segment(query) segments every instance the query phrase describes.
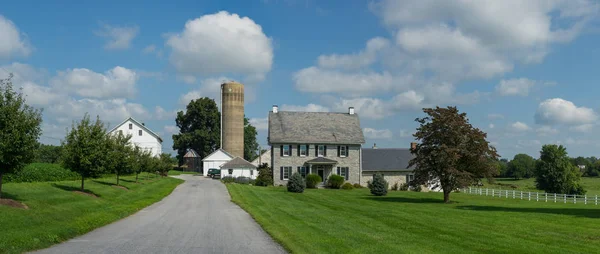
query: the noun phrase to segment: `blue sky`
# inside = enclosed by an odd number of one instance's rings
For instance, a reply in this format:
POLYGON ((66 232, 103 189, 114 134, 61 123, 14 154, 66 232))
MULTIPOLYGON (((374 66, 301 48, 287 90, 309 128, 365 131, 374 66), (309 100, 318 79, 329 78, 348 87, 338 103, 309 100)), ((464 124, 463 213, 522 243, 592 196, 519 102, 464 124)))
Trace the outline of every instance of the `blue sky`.
POLYGON ((23 88, 30 104, 44 109, 43 142, 57 144, 72 121, 81 119, 85 112, 99 116, 112 127, 129 116, 137 118, 163 137, 163 151, 171 153, 175 112, 183 109, 189 100, 200 96, 217 97, 221 80, 235 80, 246 84, 246 114, 259 130, 259 144, 266 145, 266 117, 273 104, 280 105, 280 110, 345 111, 352 105, 360 116, 369 147, 376 143, 378 147, 408 147, 417 124, 413 119, 423 116, 422 107, 455 105, 467 113, 472 124, 488 133, 489 139, 506 159, 523 152, 537 157, 542 144, 565 144, 571 156, 599 156, 598 128, 600 45, 599 1, 539 0, 515 1, 364 1, 264 0, 257 1, 148 1, 143 4, 112 1, 93 2, 61 1, 54 3, 19 1, 4 4, 0 14, 0 75, 15 74, 14 84, 23 88))

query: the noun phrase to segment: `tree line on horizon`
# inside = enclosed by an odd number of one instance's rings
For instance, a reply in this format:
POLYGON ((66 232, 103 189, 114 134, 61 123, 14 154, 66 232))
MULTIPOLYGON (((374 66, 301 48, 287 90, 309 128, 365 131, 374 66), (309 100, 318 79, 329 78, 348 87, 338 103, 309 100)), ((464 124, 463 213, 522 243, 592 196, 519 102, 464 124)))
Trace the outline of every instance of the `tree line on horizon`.
MULTIPOLYGON (((536 164, 539 160, 539 158, 535 158, 527 154, 520 153, 515 155, 512 160, 505 159, 505 158, 498 160, 498 169, 499 167, 498 177, 502 177, 518 179, 525 179, 535 177, 535 170, 536 164)), ((570 157, 569 160, 573 166, 577 167, 583 177, 596 177, 600 175, 600 160, 594 156, 586 157, 578 156, 580 157, 570 157)))

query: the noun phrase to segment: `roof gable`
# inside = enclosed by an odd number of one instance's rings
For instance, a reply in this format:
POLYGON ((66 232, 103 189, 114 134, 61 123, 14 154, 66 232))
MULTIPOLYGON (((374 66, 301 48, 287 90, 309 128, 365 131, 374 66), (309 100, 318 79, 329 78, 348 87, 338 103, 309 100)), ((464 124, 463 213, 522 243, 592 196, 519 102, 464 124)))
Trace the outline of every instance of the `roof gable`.
POLYGON ((269 129, 268 134, 270 143, 312 143, 335 144, 364 144, 365 141, 359 118, 357 114, 322 112, 302 112, 280 111, 276 113, 269 112, 269 129))
POLYGON ((203 161, 214 160, 220 160, 225 159, 230 160, 234 158, 233 156, 224 150, 220 148, 211 153, 201 160, 203 161))
POLYGON ((142 129, 156 138, 162 143, 163 141, 161 137, 157 134, 138 121, 131 117, 128 118, 110 130, 109 133, 111 133, 129 121, 130 121, 135 124, 142 129))
POLYGON ((224 164, 220 166, 222 170, 223 169, 230 168, 232 169, 241 168, 256 168, 256 166, 247 161, 240 157, 235 157, 235 158, 224 164))
POLYGON ((375 149, 369 148, 362 148, 362 165, 363 171, 409 171, 413 169, 413 167, 409 168, 408 166, 410 161, 414 156, 408 148, 379 148, 375 149))

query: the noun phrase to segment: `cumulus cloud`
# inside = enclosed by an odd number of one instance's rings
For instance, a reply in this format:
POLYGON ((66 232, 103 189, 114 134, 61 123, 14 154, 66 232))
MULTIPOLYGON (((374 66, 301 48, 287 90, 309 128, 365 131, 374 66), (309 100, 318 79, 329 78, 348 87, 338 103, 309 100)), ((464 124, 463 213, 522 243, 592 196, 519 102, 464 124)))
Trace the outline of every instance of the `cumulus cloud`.
POLYGON ((365 137, 373 139, 388 139, 392 138, 392 133, 390 130, 386 129, 378 130, 379 129, 368 128, 364 128, 363 131, 365 137))
POLYGON ((579 125, 571 127, 570 126, 570 130, 576 131, 578 132, 587 133, 591 131, 593 129, 594 125, 592 124, 581 124, 583 125, 579 125))
POLYGON ((250 118, 249 121, 250 124, 260 131, 267 130, 268 128, 268 118, 250 118))
POLYGON ((517 132, 521 132, 528 131, 531 129, 528 125, 522 122, 516 121, 518 122, 513 123, 510 125, 511 129, 512 130, 517 132))
POLYGON ((0 59, 9 59, 13 57, 24 57, 28 56, 32 52, 33 48, 26 39, 15 24, 10 20, 1 15, 0 16, 0 39, 0 59))
POLYGON ((164 126, 164 131, 167 133, 171 134, 175 134, 179 133, 179 128, 177 126, 171 125, 166 125, 168 126, 164 126))
POLYGON ((312 103, 304 106, 296 105, 289 105, 285 104, 281 106, 281 111, 290 111, 309 112, 330 112, 329 108, 320 105, 314 104, 313 105, 312 103))
POLYGON ((383 49, 390 46, 389 40, 381 37, 376 37, 369 40, 366 45, 365 49, 355 54, 345 55, 336 54, 326 55, 322 55, 318 57, 318 63, 319 67, 326 68, 339 68, 352 70, 357 69, 368 66, 372 64, 376 61, 376 57, 379 52, 383 49))
MULTIPOLYGON (((221 84, 227 81, 232 80, 226 77, 220 77, 216 78, 208 78, 200 81, 200 85, 195 89, 188 92, 180 97, 179 103, 182 105, 187 105, 191 100, 196 99, 203 97, 208 97, 214 99, 219 105, 220 99, 220 90, 221 84)), ((180 79, 189 79, 188 82, 195 83, 196 81, 194 77, 188 76, 181 76, 180 79)), ((245 101, 248 101, 247 94, 245 94, 245 101)), ((245 92, 248 88, 246 85, 245 92)))
POLYGON ((127 98, 132 97, 135 93, 135 86, 139 78, 135 71, 119 66, 107 71, 103 74, 84 68, 79 68, 69 69, 65 71, 60 71, 57 76, 50 81, 50 84, 58 90, 76 94, 80 96, 94 98, 127 98))
POLYGON ((104 48, 108 50, 119 50, 126 49, 130 48, 131 43, 134 38, 138 35, 139 31, 139 26, 113 26, 105 24, 99 30, 95 32, 96 35, 108 39, 104 47, 104 48))
POLYGON ((271 70, 273 61, 273 49, 271 39, 265 35, 261 27, 248 17, 241 17, 237 14, 232 14, 222 11, 214 14, 206 15, 187 21, 182 32, 169 36, 166 42, 167 46, 171 48, 170 60, 179 73, 190 75, 206 75, 236 73, 247 75, 256 80, 260 80, 271 70))
POLYGON ((156 46, 152 44, 147 46, 143 49, 143 53, 147 54, 152 53, 156 51, 156 46))
POLYGON ((489 120, 504 119, 504 116, 501 114, 488 114, 488 118, 489 120))
POLYGON ((529 94, 529 90, 534 86, 536 82, 532 80, 525 78, 520 78, 518 79, 501 80, 499 84, 496 87, 496 92, 503 96, 526 96, 529 94))
POLYGON ((585 107, 577 107, 573 102, 558 98, 551 98, 553 99, 548 99, 540 103, 534 117, 536 122, 537 123, 550 125, 555 124, 576 125, 580 125, 594 123, 597 119, 597 115, 593 109, 585 107))
POLYGON ((557 129, 553 128, 550 126, 545 125, 536 129, 537 134, 540 136, 550 136, 558 134, 559 132, 557 129))

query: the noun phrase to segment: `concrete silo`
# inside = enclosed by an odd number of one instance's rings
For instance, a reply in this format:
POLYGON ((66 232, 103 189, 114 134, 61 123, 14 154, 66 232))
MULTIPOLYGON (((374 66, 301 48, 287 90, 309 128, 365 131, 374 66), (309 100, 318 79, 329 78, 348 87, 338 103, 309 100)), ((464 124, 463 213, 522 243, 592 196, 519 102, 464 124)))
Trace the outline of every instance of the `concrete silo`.
POLYGON ((244 85, 233 81, 229 82, 226 82, 221 85, 221 148, 234 156, 244 157, 244 85))

